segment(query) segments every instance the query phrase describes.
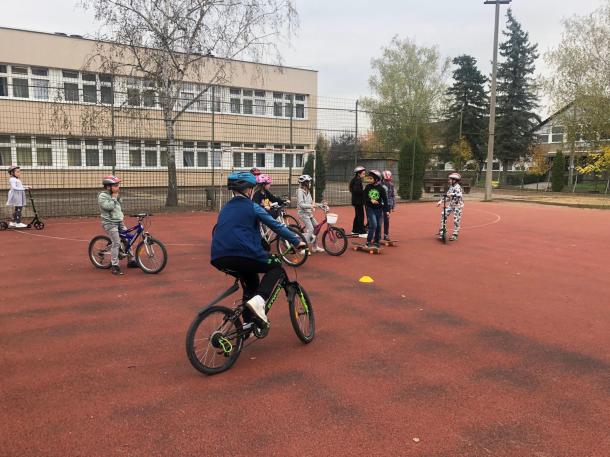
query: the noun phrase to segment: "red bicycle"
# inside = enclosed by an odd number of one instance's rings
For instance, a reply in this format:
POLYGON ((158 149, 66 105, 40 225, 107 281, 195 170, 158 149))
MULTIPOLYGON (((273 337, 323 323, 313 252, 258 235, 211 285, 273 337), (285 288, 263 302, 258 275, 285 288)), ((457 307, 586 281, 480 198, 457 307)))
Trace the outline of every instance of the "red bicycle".
MULTIPOLYGON (((338 215, 334 213, 329 213, 329 206, 325 203, 320 204, 316 204, 316 206, 323 210, 325 214, 324 220, 317 224, 314 228, 314 235, 317 237, 320 232, 325 225, 327 226, 322 235, 322 244, 324 249, 329 255, 336 256, 342 255, 346 250, 348 246, 347 239, 348 237, 344 229, 334 225, 338 219, 338 215)), ((301 222, 295 226, 291 224, 290 226, 297 228, 304 233, 305 227, 301 222)))

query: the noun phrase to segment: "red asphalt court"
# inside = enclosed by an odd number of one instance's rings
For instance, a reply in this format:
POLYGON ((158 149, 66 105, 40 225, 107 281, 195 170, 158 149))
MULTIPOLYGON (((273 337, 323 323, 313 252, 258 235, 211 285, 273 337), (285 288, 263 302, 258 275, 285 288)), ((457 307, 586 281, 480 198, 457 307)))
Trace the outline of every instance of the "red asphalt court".
MULTIPOLYGON (((402 456, 447 457, 509 456, 520 457, 609 457, 610 448, 610 212, 508 203, 468 203, 459 242, 443 245, 434 239, 440 211, 430 203, 400 205, 392 220, 392 232, 402 243, 376 256, 350 250, 342 258, 316 254, 297 273, 313 300, 317 325, 316 340, 305 347, 292 331, 283 297, 269 314, 273 326, 268 337, 247 348, 229 372, 209 378, 192 369, 185 354, 185 332, 198 309, 232 282, 209 265, 210 234, 216 215, 209 213, 156 215, 150 232, 169 246, 167 270, 156 276, 129 269, 122 278, 93 268, 87 257, 87 240, 102 231, 97 219, 48 219, 45 231, 0 232, 0 276, 2 283, 0 314, 0 453, 1 457, 192 456, 402 456), (372 285, 357 282, 363 274, 375 278, 372 285)), ((336 208, 343 228, 351 227, 351 208, 336 208)))

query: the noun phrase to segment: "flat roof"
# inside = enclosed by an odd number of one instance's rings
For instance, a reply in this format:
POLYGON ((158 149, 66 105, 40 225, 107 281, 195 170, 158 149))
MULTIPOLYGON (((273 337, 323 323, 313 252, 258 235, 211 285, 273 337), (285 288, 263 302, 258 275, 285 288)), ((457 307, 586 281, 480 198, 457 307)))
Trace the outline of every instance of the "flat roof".
MULTIPOLYGON (((0 30, 7 30, 30 33, 46 35, 54 37, 84 40, 97 42, 102 41, 97 39, 75 34, 69 34, 62 32, 46 32, 34 30, 0 26, 0 30)), ((249 61, 240 59, 231 59, 212 56, 204 56, 213 59, 227 60, 232 61, 274 67, 298 70, 318 73, 318 71, 306 68, 293 66, 280 65, 258 62, 249 61)), ((107 42, 111 44, 121 44, 111 42, 107 42)))

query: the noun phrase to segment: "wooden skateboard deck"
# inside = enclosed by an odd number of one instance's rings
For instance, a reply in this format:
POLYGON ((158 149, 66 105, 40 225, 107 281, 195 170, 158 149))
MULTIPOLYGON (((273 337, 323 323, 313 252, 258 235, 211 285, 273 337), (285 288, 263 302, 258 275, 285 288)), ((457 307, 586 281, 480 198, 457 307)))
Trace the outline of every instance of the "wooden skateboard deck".
POLYGON ((373 247, 368 247, 364 244, 358 243, 353 243, 352 245, 354 250, 357 251, 365 251, 370 253, 368 254, 380 254, 381 250, 381 248, 373 247))
POLYGON ((398 240, 382 240, 384 239, 380 240, 380 243, 386 246, 397 246, 398 244, 398 240))

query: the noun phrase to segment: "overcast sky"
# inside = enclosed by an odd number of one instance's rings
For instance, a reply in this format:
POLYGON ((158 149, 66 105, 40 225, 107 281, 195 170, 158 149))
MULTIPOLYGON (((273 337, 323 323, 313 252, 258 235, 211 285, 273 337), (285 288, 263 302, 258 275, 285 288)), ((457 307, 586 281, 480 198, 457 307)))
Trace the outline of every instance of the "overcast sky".
MULTIPOLYGON (((319 71, 319 95, 353 99, 369 94, 368 84, 371 58, 378 56, 394 35, 414 38, 419 45, 437 45, 443 56, 452 57, 465 53, 475 56, 484 74, 490 74, 491 68, 494 6, 484 5, 482 0, 296 0, 300 18, 300 27, 290 46, 282 52, 285 65, 315 69, 319 71)), ((3 2, 0 26, 30 29, 51 32, 63 32, 85 35, 94 33, 97 28, 90 14, 77 7, 75 0, 20 0, 16 2, 3 2)), ((607 0, 513 0, 512 6, 514 14, 529 34, 532 42, 538 43, 541 54, 556 46, 561 36, 562 29, 561 20, 574 14, 587 14, 607 0)), ((545 71, 544 63, 541 58, 538 63, 539 71, 545 71)), ((503 7, 502 25, 504 24, 506 7, 503 7)))

